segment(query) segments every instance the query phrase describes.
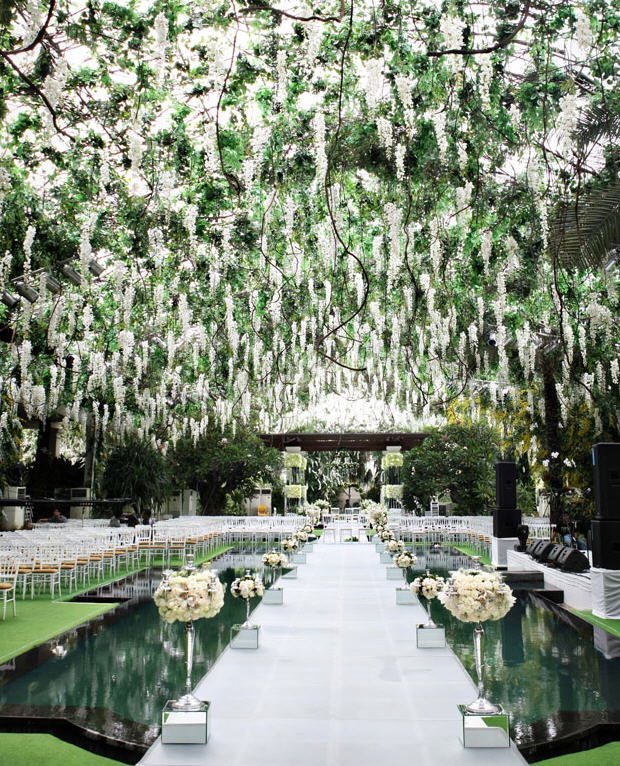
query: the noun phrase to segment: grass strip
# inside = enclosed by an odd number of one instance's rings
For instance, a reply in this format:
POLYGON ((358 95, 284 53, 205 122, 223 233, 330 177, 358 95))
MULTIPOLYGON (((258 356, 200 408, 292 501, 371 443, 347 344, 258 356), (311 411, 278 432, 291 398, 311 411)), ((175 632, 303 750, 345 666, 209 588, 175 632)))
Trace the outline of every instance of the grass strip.
POLYGON ((61 766, 113 766, 117 766, 120 762, 95 754, 63 741, 49 734, 0 733, 0 763, 15 766, 61 766))
POLYGON ((537 762, 537 766, 617 766, 620 762, 620 742, 613 742, 602 746, 588 750, 566 755, 559 756, 537 762))
POLYGON ((76 603, 38 599, 31 601, 18 601, 16 618, 9 612, 5 621, 0 624, 0 665, 29 650, 106 612, 115 607, 116 603, 76 603))
POLYGON ((455 548, 455 549, 464 554, 472 557, 477 556, 483 564, 487 565, 491 565, 491 560, 490 556, 486 553, 480 553, 474 546, 467 544, 454 544, 450 543, 451 547, 455 548))
POLYGON ((584 620, 595 626, 603 628, 606 631, 616 637, 620 638, 620 619, 610 619, 602 618, 593 615, 591 611, 584 611, 573 609, 569 610, 576 614, 584 620))

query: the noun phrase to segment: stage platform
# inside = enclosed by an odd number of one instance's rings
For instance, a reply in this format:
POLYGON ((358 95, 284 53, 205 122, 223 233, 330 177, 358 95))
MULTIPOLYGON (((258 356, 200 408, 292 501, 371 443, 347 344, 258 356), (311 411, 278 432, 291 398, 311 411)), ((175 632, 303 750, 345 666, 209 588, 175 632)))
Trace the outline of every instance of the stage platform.
POLYGON ((578 573, 569 573, 540 563, 524 552, 507 551, 507 564, 508 572, 515 571, 521 572, 528 571, 534 571, 542 573, 546 588, 564 591, 564 604, 578 610, 592 610, 592 585, 590 572, 578 573))

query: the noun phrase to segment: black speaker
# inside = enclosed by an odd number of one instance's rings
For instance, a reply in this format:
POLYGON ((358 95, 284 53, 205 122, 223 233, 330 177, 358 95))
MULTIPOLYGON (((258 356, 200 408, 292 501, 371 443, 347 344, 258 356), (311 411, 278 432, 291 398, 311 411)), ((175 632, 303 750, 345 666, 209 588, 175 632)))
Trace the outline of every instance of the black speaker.
POLYGON ((532 555, 532 551, 537 547, 540 541, 540 539, 536 538, 532 538, 527 544, 525 552, 530 555, 532 555))
POLYGON ((504 509, 509 509, 516 508, 517 504, 517 493, 516 489, 517 475, 517 464, 513 462, 504 461, 495 463, 496 479, 496 507, 504 509))
POLYGON ((565 549, 567 550, 566 546, 559 544, 555 544, 551 549, 547 555, 546 559, 549 564, 559 565, 559 558, 565 549))
POLYGON ((591 521, 592 544, 592 562, 594 567, 600 568, 620 570, 620 519, 605 519, 603 520, 595 519, 591 521))
POLYGON ((599 443, 594 445, 592 449, 593 471, 593 483, 596 513, 596 517, 602 519, 620 519, 620 443, 599 443))
POLYGON ((554 547, 555 544, 547 540, 541 540, 537 546, 532 553, 532 557, 544 564, 549 554, 554 547))
POLYGON ((590 566, 588 559, 581 551, 566 546, 562 546, 562 549, 556 559, 556 565, 566 572, 580 573, 589 570, 590 566))
POLYGON ((518 537, 518 528, 521 524, 521 511, 517 508, 498 507, 493 509, 493 536, 498 538, 513 537, 518 537))

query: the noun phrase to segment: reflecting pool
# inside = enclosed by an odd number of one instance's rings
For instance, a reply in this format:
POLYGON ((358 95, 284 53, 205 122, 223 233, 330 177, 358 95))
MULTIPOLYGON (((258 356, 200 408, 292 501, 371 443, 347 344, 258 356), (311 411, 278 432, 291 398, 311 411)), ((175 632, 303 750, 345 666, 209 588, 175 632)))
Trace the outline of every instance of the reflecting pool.
MULTIPOLYGON (((131 599, 82 629, 69 632, 58 641, 49 642, 17 662, 15 671, 8 668, 0 674, 0 714, 57 717, 65 717, 81 725, 126 742, 148 744, 157 736, 161 710, 166 701, 178 697, 184 687, 184 629, 182 624, 162 622, 150 596, 162 577, 156 572, 135 576, 125 584, 118 584, 104 590, 103 599, 112 596, 131 599)), ((219 571, 219 578, 228 585, 223 608, 215 618, 197 621, 193 677, 196 683, 206 673, 229 642, 231 626, 245 620, 245 603, 229 594, 229 584, 241 571, 229 568, 219 571)))
MULTIPOLYGON (((510 612, 503 620, 485 623, 484 652, 486 689, 491 700, 502 704, 510 715, 512 736, 522 750, 533 752, 538 744, 573 736, 579 732, 599 724, 620 722, 620 641, 597 629, 533 594, 517 593, 518 599, 510 612), (612 658, 607 659, 594 643, 600 644, 612 658)), ((443 606, 433 604, 433 615, 436 621, 445 625, 447 640, 471 676, 475 678, 472 631, 474 625, 458 622, 443 606)))

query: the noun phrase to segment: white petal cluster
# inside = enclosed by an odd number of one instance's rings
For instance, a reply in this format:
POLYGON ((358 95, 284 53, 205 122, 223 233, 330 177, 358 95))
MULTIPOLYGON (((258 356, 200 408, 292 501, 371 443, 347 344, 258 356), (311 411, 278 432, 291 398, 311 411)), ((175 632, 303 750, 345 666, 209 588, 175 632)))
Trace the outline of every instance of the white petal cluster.
POLYGON ((289 553, 297 550, 299 544, 297 539, 293 538, 284 539, 281 541, 281 545, 284 551, 289 553))
POLYGON ((421 595, 430 600, 437 597, 438 595, 443 589, 445 585, 445 579, 442 577, 428 572, 424 577, 417 577, 410 585, 411 592, 417 595, 421 595))
POLYGON ((405 569, 412 567, 417 561, 417 557, 412 553, 408 551, 404 550, 393 558, 394 565, 400 568, 405 569))
POLYGON ((236 598, 248 599, 264 595, 264 585, 261 578, 257 575, 247 574, 242 577, 234 580, 231 585, 231 594, 236 598))
POLYGON ((176 621, 185 622, 212 617, 219 613, 224 603, 224 587, 213 570, 200 570, 186 575, 183 571, 174 574, 162 582, 155 592, 154 601, 159 610, 160 616, 167 622, 171 623, 176 621))
POLYGON ((287 565, 288 561, 287 557, 283 554, 275 551, 271 551, 263 555, 262 560, 263 564, 268 567, 275 569, 281 568, 287 565))
POLYGON ((438 595, 439 601, 458 619, 465 622, 481 622, 500 619, 506 615, 514 603, 515 599, 510 588, 501 578, 498 573, 479 570, 459 570, 450 577, 444 588, 438 595))

